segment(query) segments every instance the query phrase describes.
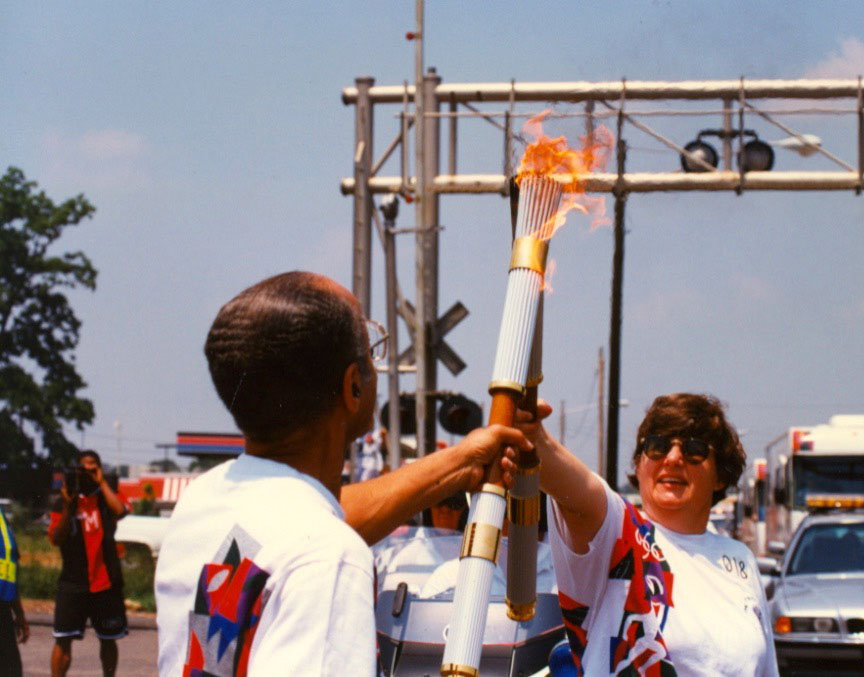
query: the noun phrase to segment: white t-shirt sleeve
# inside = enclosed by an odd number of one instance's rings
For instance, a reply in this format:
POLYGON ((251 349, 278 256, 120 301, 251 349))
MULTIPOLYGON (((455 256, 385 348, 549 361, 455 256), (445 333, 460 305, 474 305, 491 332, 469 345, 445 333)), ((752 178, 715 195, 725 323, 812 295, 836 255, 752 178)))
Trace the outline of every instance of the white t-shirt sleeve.
POLYGON ((612 552, 616 542, 620 538, 624 512, 624 503, 620 496, 614 492, 603 482, 606 493, 607 508, 605 518, 597 533, 589 544, 589 552, 577 555, 567 544, 569 540, 564 531, 567 527, 560 513, 557 503, 550 498, 550 543, 559 591, 582 606, 588 607, 589 611, 598 609, 600 599, 603 597, 609 578, 609 565, 612 552))
POLYGON ((249 675, 374 675, 376 662, 373 602, 373 581, 370 569, 343 559, 337 562, 323 561, 308 563, 285 572, 275 572, 284 579, 285 586, 277 579, 262 615, 250 655, 249 675))

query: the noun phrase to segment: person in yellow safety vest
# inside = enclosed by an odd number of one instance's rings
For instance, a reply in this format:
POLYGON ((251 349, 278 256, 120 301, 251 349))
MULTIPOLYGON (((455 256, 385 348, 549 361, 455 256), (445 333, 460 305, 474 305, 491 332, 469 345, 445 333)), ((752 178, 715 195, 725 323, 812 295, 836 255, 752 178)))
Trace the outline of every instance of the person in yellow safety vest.
POLYGON ((25 643, 29 636, 29 629, 20 599, 17 583, 18 557, 18 549, 11 529, 2 510, 0 510, 0 665, 8 676, 17 677, 22 676, 22 665, 17 642, 25 643))

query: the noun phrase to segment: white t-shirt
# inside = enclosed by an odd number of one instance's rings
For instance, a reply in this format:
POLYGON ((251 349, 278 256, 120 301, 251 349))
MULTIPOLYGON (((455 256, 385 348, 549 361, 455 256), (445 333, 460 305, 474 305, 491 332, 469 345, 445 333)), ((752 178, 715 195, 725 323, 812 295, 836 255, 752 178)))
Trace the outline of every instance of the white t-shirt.
POLYGON ((159 638, 159 673, 164 676, 184 675, 184 667, 203 670, 212 675, 374 675, 376 665, 372 554, 360 537, 344 521, 344 513, 335 498, 320 482, 284 464, 245 455, 216 467, 190 483, 176 507, 158 561, 155 581, 159 638))
POLYGON ((617 674, 628 667, 639 675, 773 676, 778 674, 768 610, 755 559, 744 544, 708 531, 697 535, 683 535, 654 524, 605 485, 608 507, 606 518, 590 545, 589 552, 578 556, 564 543, 561 533, 563 523, 556 503, 550 499, 550 528, 552 549, 562 612, 574 659, 586 675, 617 674))

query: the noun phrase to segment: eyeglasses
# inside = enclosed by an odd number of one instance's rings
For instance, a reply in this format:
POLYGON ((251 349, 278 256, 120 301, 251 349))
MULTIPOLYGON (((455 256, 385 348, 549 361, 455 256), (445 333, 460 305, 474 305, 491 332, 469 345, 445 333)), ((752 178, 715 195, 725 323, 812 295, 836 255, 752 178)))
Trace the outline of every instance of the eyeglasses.
POLYGON ((389 334, 381 324, 375 321, 367 319, 366 324, 370 346, 370 355, 374 363, 381 363, 386 359, 387 355, 389 334))
POLYGON ((690 464, 698 464, 704 461, 710 453, 711 445, 703 440, 696 438, 689 438, 685 439, 675 436, 652 434, 642 439, 642 452, 651 460, 658 461, 663 460, 675 443, 679 444, 684 459, 690 464))

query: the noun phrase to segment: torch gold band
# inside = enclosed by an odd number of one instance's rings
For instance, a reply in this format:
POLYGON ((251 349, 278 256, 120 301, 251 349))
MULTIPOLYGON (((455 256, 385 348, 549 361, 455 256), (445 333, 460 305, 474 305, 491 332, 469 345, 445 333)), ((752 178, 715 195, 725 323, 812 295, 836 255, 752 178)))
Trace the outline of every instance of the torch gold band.
POLYGON ((502 497, 502 498, 506 498, 507 493, 505 488, 499 485, 491 483, 484 483, 481 487, 480 491, 482 492, 495 494, 502 497))
POLYGON ((532 378, 528 378, 526 381, 526 387, 535 387, 539 385, 543 380, 543 375, 542 373, 537 376, 532 378))
POLYGON ((531 620, 534 617, 536 608, 536 600, 530 603, 524 604, 516 604, 507 599, 506 601, 507 613, 508 617, 516 621, 523 622, 531 620))
POLYGON ((478 677, 479 673, 479 670, 470 666, 469 666, 452 663, 441 665, 440 673, 441 677, 478 677))
POLYGON ((538 524, 540 517, 540 499, 539 495, 532 496, 523 498, 514 496, 511 493, 508 498, 507 511, 507 518, 512 524, 524 526, 538 524))
POLYGON ((523 385, 515 381, 500 379, 491 381, 489 385, 489 390, 490 394, 497 390, 509 390, 516 393, 520 397, 524 395, 525 389, 523 385))
POLYGON ((532 270, 541 275, 545 274, 548 249, 548 241, 529 236, 517 238, 513 241, 511 260, 509 269, 524 268, 532 270))
POLYGON ((485 559, 495 564, 497 560, 502 530, 492 525, 480 522, 476 522, 468 525, 464 534, 460 559, 468 557, 476 557, 485 559))
POLYGON ((534 465, 525 467, 518 465, 517 464, 516 473, 523 476, 536 474, 540 471, 542 463, 538 462, 534 465))

